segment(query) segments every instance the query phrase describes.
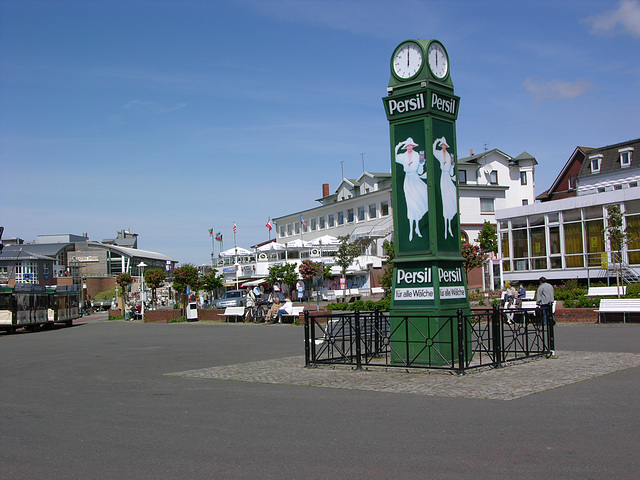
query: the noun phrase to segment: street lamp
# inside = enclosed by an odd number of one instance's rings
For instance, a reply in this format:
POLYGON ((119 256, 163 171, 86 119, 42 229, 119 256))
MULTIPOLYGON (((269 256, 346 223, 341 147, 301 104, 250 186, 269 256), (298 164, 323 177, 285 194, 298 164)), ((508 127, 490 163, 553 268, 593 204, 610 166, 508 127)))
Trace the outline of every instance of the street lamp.
POLYGON ((144 278, 144 268, 148 266, 143 262, 141 262, 136 266, 140 269, 141 273, 141 314, 143 322, 144 322, 145 299, 144 278))

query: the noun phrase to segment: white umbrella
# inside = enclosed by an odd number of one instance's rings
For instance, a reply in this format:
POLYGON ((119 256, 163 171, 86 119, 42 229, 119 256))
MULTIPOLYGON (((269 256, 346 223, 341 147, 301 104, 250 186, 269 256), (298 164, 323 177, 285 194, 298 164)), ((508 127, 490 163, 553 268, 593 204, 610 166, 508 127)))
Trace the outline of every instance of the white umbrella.
POLYGON ((250 251, 241 247, 236 247, 238 248, 231 248, 220 253, 219 255, 222 257, 226 257, 238 255, 251 255, 253 252, 250 251))
POLYGON ((315 246, 334 245, 339 245, 341 242, 336 237, 329 235, 325 235, 323 236, 315 239, 311 241, 311 244, 315 246))
POLYGON ((286 245, 278 243, 272 242, 257 248, 258 251, 261 252, 277 251, 281 251, 286 249, 286 245))
POLYGON ((295 240, 287 243, 286 246, 287 248, 294 249, 307 248, 311 246, 312 246, 311 242, 301 241, 303 240, 297 239, 295 240))

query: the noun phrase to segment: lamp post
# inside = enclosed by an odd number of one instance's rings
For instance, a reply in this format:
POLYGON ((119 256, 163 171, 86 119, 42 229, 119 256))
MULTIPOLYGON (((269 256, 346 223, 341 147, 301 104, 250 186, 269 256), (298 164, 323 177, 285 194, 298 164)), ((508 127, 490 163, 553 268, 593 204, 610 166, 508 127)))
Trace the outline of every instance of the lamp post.
POLYGON ((144 322, 145 300, 144 278, 144 268, 148 266, 143 262, 141 262, 137 265, 140 270, 141 274, 141 314, 143 322, 144 322))

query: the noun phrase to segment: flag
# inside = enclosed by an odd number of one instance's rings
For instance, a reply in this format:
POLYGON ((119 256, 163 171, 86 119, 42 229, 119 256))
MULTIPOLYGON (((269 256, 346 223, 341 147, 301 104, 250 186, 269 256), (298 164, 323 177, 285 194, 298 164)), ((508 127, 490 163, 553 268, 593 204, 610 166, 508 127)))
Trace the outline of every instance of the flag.
POLYGON ((212 228, 208 230, 209 234, 209 235, 213 235, 213 228, 212 228))
POLYGON ((269 217, 267 222, 266 224, 266 228, 270 231, 271 231, 273 227, 272 226, 270 217, 269 217))
POLYGON ((300 220, 301 224, 305 226, 307 225, 302 216, 302 214, 300 214, 300 220))
POLYGON ((233 228, 234 233, 238 232, 237 231, 237 227, 235 222, 234 221, 233 228))
POLYGON ((217 232, 219 233, 216 233, 215 240, 220 241, 218 242, 222 242, 223 239, 222 236, 221 232, 217 232))

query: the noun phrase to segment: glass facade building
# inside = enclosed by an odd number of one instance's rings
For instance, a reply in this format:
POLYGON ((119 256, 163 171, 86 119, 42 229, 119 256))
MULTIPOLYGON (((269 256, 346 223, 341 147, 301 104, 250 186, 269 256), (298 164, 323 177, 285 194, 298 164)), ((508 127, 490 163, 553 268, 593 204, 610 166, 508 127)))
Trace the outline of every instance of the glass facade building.
POLYGON ((623 264, 640 274, 640 188, 628 188, 618 190, 501 210, 495 213, 498 223, 499 253, 504 281, 534 281, 543 276, 549 279, 565 280, 574 278, 581 279, 595 279, 610 276, 610 267, 617 259, 615 249, 613 255, 607 232, 609 226, 608 205, 619 205, 623 218, 623 229, 626 234, 626 240, 619 252, 623 264))

